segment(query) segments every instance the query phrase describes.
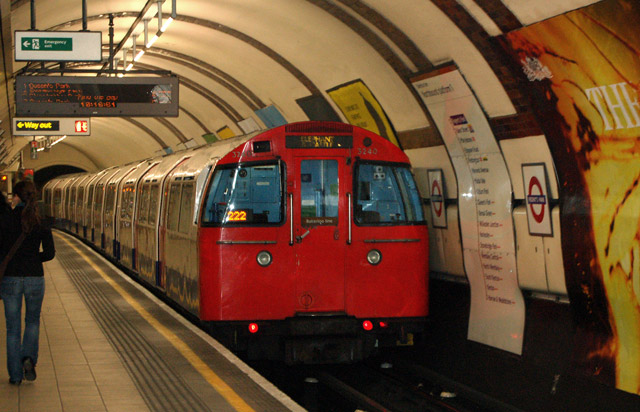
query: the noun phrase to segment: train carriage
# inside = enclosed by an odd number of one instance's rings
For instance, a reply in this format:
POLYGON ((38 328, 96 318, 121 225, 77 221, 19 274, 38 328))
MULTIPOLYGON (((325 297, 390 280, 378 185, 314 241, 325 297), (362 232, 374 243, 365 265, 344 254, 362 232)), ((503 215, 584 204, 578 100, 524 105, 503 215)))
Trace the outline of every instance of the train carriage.
POLYGON ((138 197, 140 190, 141 177, 160 162, 160 158, 148 160, 142 163, 124 179, 121 191, 119 209, 116 226, 118 231, 117 238, 120 262, 129 269, 137 270, 136 257, 135 232, 137 217, 137 210, 135 206, 139 201, 138 197))
POLYGON ((87 176, 87 178, 80 183, 78 190, 78 207, 76 211, 76 217, 79 228, 78 234, 84 239, 90 239, 91 216, 93 193, 91 185, 99 178, 100 173, 92 173, 87 176))
MULTIPOLYGON (((421 202, 405 155, 390 142, 360 128, 338 123, 307 122, 283 126, 261 134, 233 150, 218 162, 204 199, 200 222, 200 277, 201 297, 200 318, 214 321, 253 321, 258 331, 252 339, 258 341, 258 334, 295 335, 284 342, 286 358, 291 362, 321 360, 325 353, 339 347, 338 352, 358 358, 366 355, 378 336, 395 332, 415 330, 413 321, 427 315, 427 236, 421 202)), ((263 349, 269 345, 254 345, 263 349)))
MULTIPOLYGON (((122 245, 123 260, 139 277, 198 318, 217 337, 234 350, 247 350, 252 357, 284 358, 291 363, 358 361, 382 346, 410 341, 411 334, 422 330, 428 311, 428 235, 421 202, 405 153, 388 141, 359 127, 333 122, 300 122, 143 162, 145 166, 126 173, 112 171, 90 181, 88 192, 95 186, 93 205, 95 231, 100 233, 107 207, 100 195, 112 182, 119 191, 119 213, 113 215, 120 230, 114 233, 115 242, 122 245)), ((106 251, 117 259, 117 247, 106 251)))
POLYGON ((164 157, 160 162, 141 177, 139 199, 136 205, 137 220, 135 224, 135 260, 137 264, 137 271, 146 282, 160 289, 165 290, 161 269, 162 264, 161 249, 164 239, 163 221, 162 216, 163 206, 166 202, 166 193, 165 186, 167 175, 191 154, 179 153, 164 157))
POLYGON ((125 165, 119 168, 108 180, 105 185, 104 209, 103 213, 104 219, 103 223, 104 243, 104 248, 106 253, 112 256, 118 261, 120 258, 120 254, 119 243, 117 235, 118 225, 117 221, 120 210, 120 199, 122 196, 122 188, 125 179, 138 168, 146 163, 144 162, 133 162, 135 163, 125 165))
POLYGON ((99 176, 95 181, 93 196, 91 203, 91 242, 100 249, 105 249, 104 224, 104 206, 107 183, 112 176, 118 172, 119 168, 115 167, 109 169, 99 176))
POLYGON ((73 205, 70 212, 71 229, 76 235, 80 235, 83 228, 83 219, 85 204, 85 192, 86 182, 90 181, 93 177, 90 173, 79 177, 73 184, 72 189, 73 205))

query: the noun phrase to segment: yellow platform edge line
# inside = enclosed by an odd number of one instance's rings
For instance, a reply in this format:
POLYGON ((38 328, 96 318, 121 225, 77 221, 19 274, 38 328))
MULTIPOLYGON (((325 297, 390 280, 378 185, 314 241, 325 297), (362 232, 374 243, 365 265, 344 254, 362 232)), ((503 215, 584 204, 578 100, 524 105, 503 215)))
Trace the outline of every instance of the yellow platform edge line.
POLYGON ((230 405, 239 412, 255 412, 255 410, 250 406, 221 378, 183 341, 174 333, 169 329, 163 325, 137 302, 130 294, 123 289, 109 276, 89 258, 86 254, 67 239, 66 236, 59 236, 70 246, 112 287, 156 330, 168 340, 174 347, 230 405))

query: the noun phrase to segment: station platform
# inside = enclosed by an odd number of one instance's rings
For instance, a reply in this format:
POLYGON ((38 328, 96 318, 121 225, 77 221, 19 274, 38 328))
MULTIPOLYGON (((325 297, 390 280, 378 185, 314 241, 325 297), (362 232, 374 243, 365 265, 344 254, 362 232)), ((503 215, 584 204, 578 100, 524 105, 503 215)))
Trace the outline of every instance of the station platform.
POLYGON ((302 408, 209 336, 178 315, 149 292, 123 274, 116 267, 78 240, 62 232, 55 231, 56 258, 45 264, 46 289, 41 318, 40 347, 36 381, 25 381, 19 386, 9 385, 6 367, 6 332, 3 309, 1 304, 0 351, 0 411, 9 412, 44 411, 134 411, 138 412, 149 411, 304 411, 302 408))

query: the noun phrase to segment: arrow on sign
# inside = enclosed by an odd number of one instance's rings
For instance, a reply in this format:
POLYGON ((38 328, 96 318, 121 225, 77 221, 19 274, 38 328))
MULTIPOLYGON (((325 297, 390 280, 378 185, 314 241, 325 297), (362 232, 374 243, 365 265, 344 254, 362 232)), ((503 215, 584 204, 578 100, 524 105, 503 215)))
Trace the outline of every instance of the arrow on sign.
POLYGON ((31 44, 32 43, 28 41, 24 41, 23 44, 23 45, 25 48, 29 48, 31 44))
POLYGON ((20 128, 22 128, 24 124, 23 122, 20 122, 16 125, 20 128))

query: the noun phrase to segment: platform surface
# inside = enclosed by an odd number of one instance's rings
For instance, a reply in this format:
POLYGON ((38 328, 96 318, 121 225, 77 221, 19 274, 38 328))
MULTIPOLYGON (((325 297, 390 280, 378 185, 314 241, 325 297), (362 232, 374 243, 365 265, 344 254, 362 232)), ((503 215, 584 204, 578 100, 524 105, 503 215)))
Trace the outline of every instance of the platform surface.
POLYGON ((16 386, 9 384, 6 366, 6 329, 4 325, 4 307, 0 304, 0 412, 91 411, 217 411, 303 411, 303 409, 210 337, 183 319, 148 292, 126 277, 116 268, 81 242, 61 232, 54 232, 57 258, 45 264, 46 289, 41 318, 40 349, 36 380, 16 386))

